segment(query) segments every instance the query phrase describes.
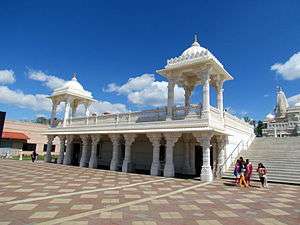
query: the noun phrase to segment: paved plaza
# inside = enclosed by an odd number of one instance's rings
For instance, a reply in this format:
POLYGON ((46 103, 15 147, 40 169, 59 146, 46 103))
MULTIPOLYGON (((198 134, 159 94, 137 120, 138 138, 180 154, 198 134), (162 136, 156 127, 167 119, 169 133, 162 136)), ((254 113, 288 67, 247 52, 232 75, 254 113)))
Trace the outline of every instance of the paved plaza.
POLYGON ((70 224, 74 225, 97 224, 130 224, 134 225, 177 224, 207 224, 211 225, 230 224, 263 224, 267 225, 294 224, 300 224, 300 186, 271 184, 269 190, 256 187, 245 189, 236 188, 228 181, 216 181, 212 183, 207 183, 191 180, 158 177, 109 171, 42 163, 33 163, 26 161, 0 160, 0 225, 9 224, 15 225, 22 224, 70 224))

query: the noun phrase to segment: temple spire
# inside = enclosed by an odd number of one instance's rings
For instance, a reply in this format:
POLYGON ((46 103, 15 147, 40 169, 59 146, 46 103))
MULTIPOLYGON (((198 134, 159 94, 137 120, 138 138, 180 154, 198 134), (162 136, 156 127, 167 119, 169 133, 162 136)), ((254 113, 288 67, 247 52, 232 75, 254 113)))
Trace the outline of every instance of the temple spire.
POLYGON ((72 80, 77 80, 77 75, 74 71, 73 75, 72 80))
POLYGON ((198 37, 196 32, 194 36, 194 41, 192 45, 193 46, 200 46, 199 42, 198 41, 198 37))

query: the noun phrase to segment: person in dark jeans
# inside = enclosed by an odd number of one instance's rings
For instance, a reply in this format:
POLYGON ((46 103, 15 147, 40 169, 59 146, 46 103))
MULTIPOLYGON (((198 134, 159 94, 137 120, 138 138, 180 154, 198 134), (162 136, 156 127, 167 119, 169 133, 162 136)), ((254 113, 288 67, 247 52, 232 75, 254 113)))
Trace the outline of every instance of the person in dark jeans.
POLYGON ((37 157, 37 155, 36 151, 33 151, 31 155, 32 162, 36 162, 35 161, 37 157))
POLYGON ((257 171, 259 175, 259 177, 262 187, 268 188, 267 179, 267 175, 266 177, 267 171, 265 167, 262 163, 259 163, 258 166, 257 171))

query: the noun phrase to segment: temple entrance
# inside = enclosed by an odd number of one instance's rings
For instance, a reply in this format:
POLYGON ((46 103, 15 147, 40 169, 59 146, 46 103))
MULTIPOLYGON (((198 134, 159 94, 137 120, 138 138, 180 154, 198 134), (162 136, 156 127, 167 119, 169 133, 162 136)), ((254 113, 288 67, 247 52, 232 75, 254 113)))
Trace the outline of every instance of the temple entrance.
MULTIPOLYGON (((201 174, 201 170, 203 163, 203 155, 202 146, 197 146, 196 144, 195 149, 195 165, 196 173, 196 177, 199 177, 201 174)), ((213 149, 211 146, 210 151, 210 164, 212 168, 213 166, 213 149)))
POLYGON ((73 146, 73 151, 71 165, 75 166, 79 166, 80 158, 81 154, 80 149, 81 148, 80 143, 74 143, 73 146))

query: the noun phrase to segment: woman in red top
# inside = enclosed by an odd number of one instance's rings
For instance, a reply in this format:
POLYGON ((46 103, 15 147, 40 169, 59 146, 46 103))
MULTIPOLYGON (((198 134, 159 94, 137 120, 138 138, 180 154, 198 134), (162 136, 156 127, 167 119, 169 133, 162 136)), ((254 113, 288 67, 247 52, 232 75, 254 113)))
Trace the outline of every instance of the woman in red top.
POLYGON ((250 186, 250 181, 252 174, 253 168, 252 163, 248 160, 250 159, 246 159, 246 169, 245 178, 248 186, 250 186))

